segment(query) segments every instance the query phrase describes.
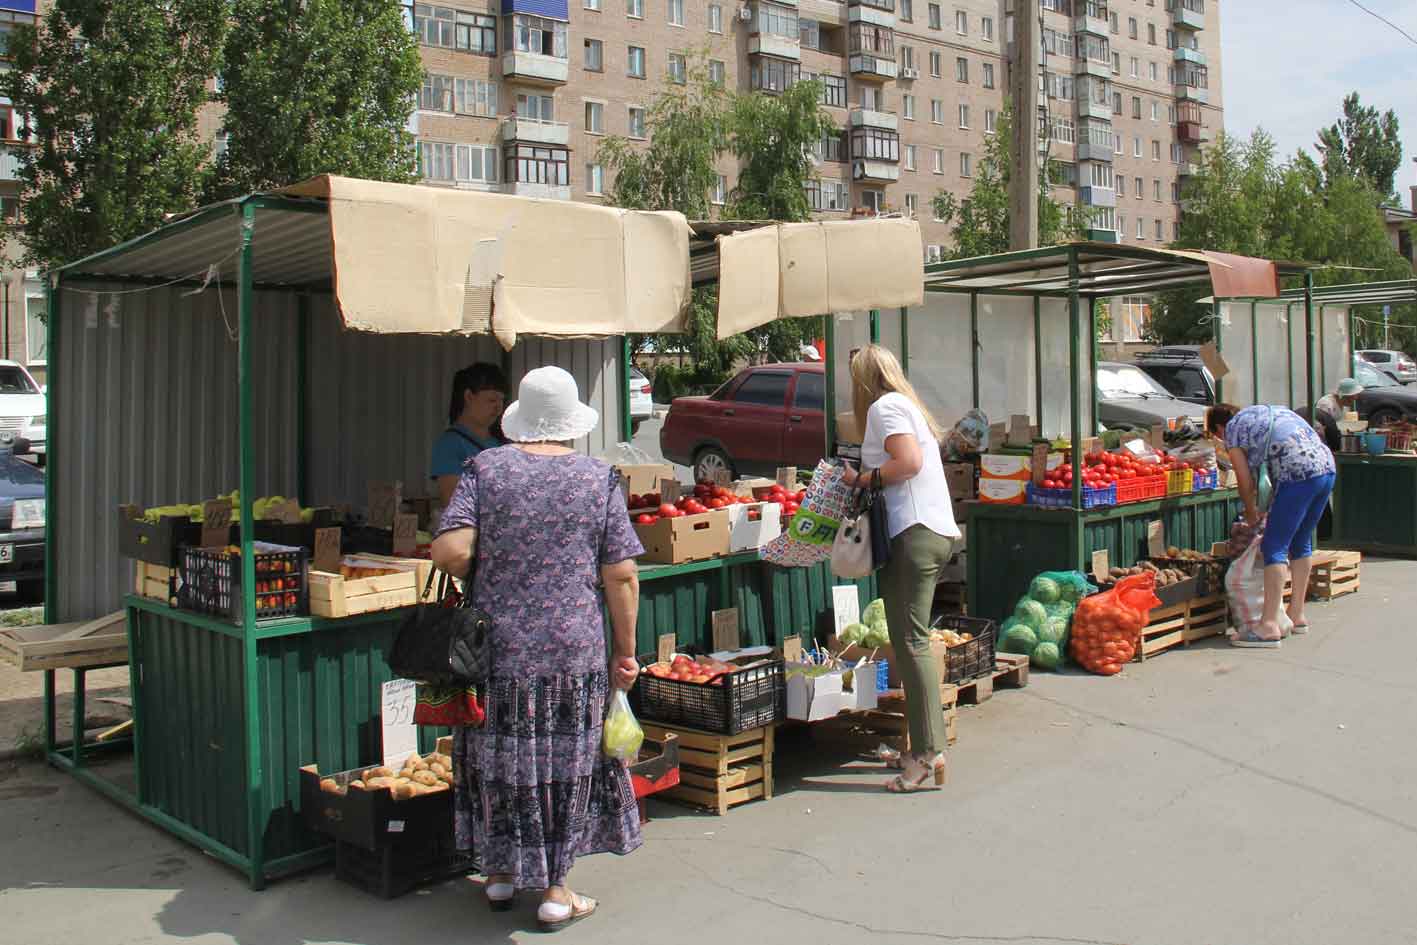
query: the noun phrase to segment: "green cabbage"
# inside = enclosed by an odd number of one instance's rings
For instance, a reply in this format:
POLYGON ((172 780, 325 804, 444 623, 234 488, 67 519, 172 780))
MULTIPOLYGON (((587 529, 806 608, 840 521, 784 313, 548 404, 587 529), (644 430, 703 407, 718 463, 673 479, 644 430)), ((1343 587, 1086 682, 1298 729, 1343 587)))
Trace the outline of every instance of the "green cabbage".
POLYGON ((865 624, 859 623, 853 623, 844 628, 838 637, 839 642, 846 645, 859 645, 870 630, 865 624))
POLYGON ((1061 592, 1060 584, 1051 578, 1040 575, 1032 581, 1027 595, 1034 600, 1045 605, 1057 602, 1060 598, 1061 592))
POLYGON ((1024 597, 1019 600, 1016 606, 1015 615, 1020 621, 1035 630, 1043 626, 1048 616, 1043 604, 1029 597, 1024 597))
POLYGON ((1055 670, 1059 665, 1061 658, 1060 648, 1057 643, 1045 641, 1039 642, 1030 655, 1030 665, 1043 670, 1055 670))
POLYGON ((882 599, 878 598, 869 603, 862 614, 861 618, 862 622, 868 625, 873 625, 879 622, 883 624, 886 619, 886 615, 884 603, 882 599))
POLYGON ((1050 643, 1061 645, 1067 633, 1068 627, 1067 619, 1052 617, 1047 620, 1037 633, 1039 643, 1050 643))
POLYGON ((1004 635, 1002 649, 1006 652, 1025 655, 1029 655, 1037 645, 1038 639, 1033 629, 1021 623, 1010 628, 1004 635))

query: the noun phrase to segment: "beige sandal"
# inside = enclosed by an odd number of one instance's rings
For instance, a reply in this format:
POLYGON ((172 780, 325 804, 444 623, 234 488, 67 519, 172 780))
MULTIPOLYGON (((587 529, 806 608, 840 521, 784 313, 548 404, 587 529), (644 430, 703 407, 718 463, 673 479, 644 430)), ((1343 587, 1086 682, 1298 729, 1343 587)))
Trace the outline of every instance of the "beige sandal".
POLYGON ((911 755, 905 765, 903 773, 888 781, 886 785, 887 791, 900 794, 931 790, 939 790, 947 782, 948 770, 946 756, 942 752, 928 761, 917 755, 911 755), (933 784, 929 783, 933 775, 933 784))
POLYGON ((598 906, 598 901, 569 891, 570 903, 564 903, 553 901, 543 901, 538 910, 537 916, 540 932, 556 932, 594 914, 598 906))

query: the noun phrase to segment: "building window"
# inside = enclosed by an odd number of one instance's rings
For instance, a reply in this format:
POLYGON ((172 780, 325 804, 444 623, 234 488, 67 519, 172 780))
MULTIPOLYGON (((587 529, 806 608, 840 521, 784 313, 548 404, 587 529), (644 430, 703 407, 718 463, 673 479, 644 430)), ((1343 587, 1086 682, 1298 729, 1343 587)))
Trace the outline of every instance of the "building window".
POLYGON ((1145 222, 1143 218, 1139 217, 1137 218, 1136 237, 1139 240, 1146 240, 1145 222))
POLYGON ((708 32, 720 35, 723 31, 723 10, 721 4, 708 4, 707 12, 708 32))
POLYGON ((915 120, 915 95, 905 94, 902 97, 902 107, 903 117, 907 120, 915 120))
POLYGON ((836 163, 842 163, 846 160, 845 147, 845 140, 840 134, 826 134, 815 149, 820 160, 836 163))
POLYGON ((1114 52, 1112 56, 1112 70, 1114 74, 1119 75, 1121 74, 1121 60, 1120 53, 1116 53, 1114 52))
POLYGON ((452 77, 432 74, 425 74, 423 83, 419 93, 418 102, 420 110, 446 112, 450 114, 453 110, 453 101, 454 83, 452 77))
MULTIPOLYGON (((214 140, 213 155, 215 160, 220 161, 227 153, 229 146, 229 133, 222 131, 216 135, 214 140)), ((18 215, 18 201, 13 198, 7 198, 14 202, 12 206, 4 206, 0 216, 6 222, 14 222, 18 215)))
POLYGON ((586 101, 584 105, 584 127, 586 132, 590 134, 604 134, 604 103, 600 102, 586 101))
POLYGON ((667 0, 667 19, 669 24, 681 27, 685 25, 684 10, 684 0, 667 0))
POLYGON ((1140 97, 1133 96, 1131 101, 1132 107, 1132 119, 1141 119, 1142 115, 1142 103, 1140 97))
POLYGON ((989 89, 995 88, 995 75, 994 64, 990 63, 982 63, 982 83, 984 88, 989 89))
POLYGON ((799 19, 795 8, 780 5, 775 3, 759 2, 757 6, 757 31, 762 34, 767 34, 794 40, 800 39, 799 19))
POLYGON ((1161 144, 1159 140, 1152 139, 1152 160, 1158 162, 1161 160, 1161 144))
POLYGON ((935 3, 928 4, 928 24, 930 29, 939 30, 942 28, 942 18, 940 5, 935 3))
POLYGON ((540 17, 521 14, 515 14, 512 18, 510 29, 512 36, 512 45, 515 51, 533 53, 563 59, 567 59, 567 23, 540 17))
POLYGON ((860 99, 859 104, 861 108, 874 111, 885 111, 885 105, 884 93, 881 88, 863 84, 860 88, 860 99))
POLYGON ((1151 81, 1154 82, 1158 81, 1159 72, 1157 62, 1149 62, 1149 76, 1151 81))
POLYGON ((1170 186, 1171 192, 1171 198, 1173 203, 1180 203, 1180 187, 1179 182, 1173 181, 1170 186))
POLYGON ((725 84, 726 76, 726 66, 725 62, 718 60, 709 60, 709 78, 710 82, 721 86, 725 84))
POLYGON ((601 10, 601 0, 583 0, 583 9, 598 12, 601 10))
POLYGON ((589 163, 585 165, 586 180, 585 187, 588 195, 597 196, 603 195, 604 189, 604 167, 599 164, 589 163))
POLYGON ((1139 78, 1140 73, 1139 70, 1140 65, 1138 57, 1130 57, 1130 78, 1139 78))
POLYGON ((956 81, 962 83, 969 83, 969 77, 968 60, 962 57, 958 57, 956 61, 956 81))
POLYGON ((1113 135, 1113 139, 1115 148, 1115 155, 1120 156, 1124 154, 1124 136, 1120 134, 1113 135))
POLYGON ((642 107, 628 106, 628 137, 640 139, 646 138, 646 109, 642 107))
POLYGON ((968 104, 959 104, 959 125, 960 129, 968 129, 970 114, 968 104))
POLYGON ((1162 241, 1164 232, 1163 227, 1163 221, 1157 218, 1154 222, 1155 239, 1158 241, 1162 241))
POLYGON ((1177 114, 1175 105, 1167 105, 1167 120, 1169 125, 1176 125, 1176 116, 1177 114))
POLYGON ((1104 162, 1094 162, 1090 164, 1091 170, 1091 186, 1104 189, 1114 189, 1114 174, 1112 166, 1104 162))
POLYGON ((1137 158, 1142 157, 1142 139, 1138 136, 1134 136, 1133 156, 1137 158))
POLYGON ((1142 177, 1137 177, 1134 179, 1135 187, 1135 197, 1140 200, 1144 198, 1144 181, 1142 177))
POLYGON ((1113 98, 1113 111, 1114 115, 1122 115, 1123 111, 1123 97, 1121 93, 1114 93, 1113 98))
POLYGON ((1053 185, 1076 187, 1078 183, 1078 168, 1076 164, 1071 162, 1054 161, 1049 164, 1051 170, 1050 181, 1053 185))
MULTIPOLYGON (((1063 143, 1076 143, 1076 129, 1074 121, 1070 118, 1060 116, 1053 119, 1050 132, 1051 139, 1063 143)), ((986 112, 986 131, 992 130, 989 126, 986 112)))
POLYGON ((1119 239, 1123 239, 1127 237, 1126 217, 1120 214, 1116 216, 1116 232, 1118 233, 1119 239))
POLYGON ((419 164, 421 176, 427 180, 490 183, 497 183, 497 152, 495 148, 473 145, 420 141, 419 146, 419 164))
POLYGON ((1138 20, 1134 17, 1128 18, 1128 35, 1130 39, 1135 40, 1139 38, 1138 25, 1138 20))
POLYGON ((669 53, 667 59, 667 74, 670 80, 677 84, 684 84, 687 80, 687 64, 685 55, 678 53, 669 53))
POLYGON ((911 193, 905 195, 905 209, 909 217, 915 217, 918 213, 918 195, 911 193))
POLYGON ((863 208, 873 214, 880 214, 885 210, 884 194, 883 190, 862 190, 862 196, 863 208))
POLYGON ((751 89, 777 93, 783 92, 798 81, 800 74, 800 65, 796 62, 755 55, 752 62, 750 79, 751 89))
POLYGON ((631 18, 643 19, 644 15, 644 0, 627 0, 627 16, 631 18))
POLYGON ((994 133, 996 129, 997 113, 995 109, 985 109, 985 133, 990 134, 994 133))
POLYGON ((554 120, 554 98, 550 95, 542 95, 518 93, 515 115, 521 118, 525 118, 537 121, 549 122, 554 120))
POLYGON ((982 36, 985 41, 990 42, 994 41, 994 21, 992 17, 983 16, 980 23, 982 36))
POLYGON ((913 22, 913 0, 900 0, 900 19, 905 22, 913 22))
POLYGON ((934 263, 942 261, 944 257, 943 252, 943 247, 938 244, 927 244, 926 249, 926 263, 934 263))
POLYGON ((1162 183, 1160 179, 1153 179, 1153 199, 1159 203, 1162 199, 1162 183))
POLYGON ((523 143, 511 143, 504 146, 504 179, 509 182, 542 184, 553 186, 569 186, 569 149, 523 143))
POLYGON ((851 131, 851 149, 853 158, 898 163, 900 159, 900 145, 898 133, 890 130, 867 127, 858 127, 851 131))
POLYGON ((914 69, 915 65, 913 47, 903 45, 898 48, 898 63, 902 70, 914 69))
POLYGON ((931 121, 935 124, 943 124, 943 100, 931 99, 931 121))
POLYGON ((956 32, 960 35, 967 35, 968 29, 968 19, 967 12, 962 10, 957 10, 955 15, 956 19, 956 32))
POLYGON ((1148 41, 1150 45, 1157 45, 1157 30, 1154 23, 1148 23, 1147 25, 1148 41))
POLYGON ((493 118, 497 117, 499 108, 499 96, 497 83, 479 79, 460 79, 454 82, 454 110, 459 114, 493 118))
POLYGON ((822 51, 826 51, 823 46, 820 25, 818 21, 799 17, 799 31, 800 37, 799 42, 802 47, 822 51))
POLYGON ((646 78, 646 57, 644 48, 636 46, 629 46, 627 57, 627 73, 630 77, 641 78, 646 78))
POLYGON ((422 4, 414 4, 414 31, 421 44, 495 56, 497 50, 496 35, 497 27, 496 18, 490 15, 464 12, 445 7, 422 4))
POLYGON ((942 76, 942 56, 940 52, 936 51, 929 52, 930 75, 937 78, 942 76))
POLYGON ((1160 109, 1159 102, 1153 100, 1150 104, 1150 115, 1151 121, 1155 122, 1159 121, 1160 114, 1159 107, 1160 109))
POLYGON ((595 39, 585 39, 584 44, 584 67, 587 71, 598 72, 603 72, 603 44, 601 40, 595 39))
POLYGON ((905 145, 904 150, 903 166, 907 170, 912 171, 916 170, 916 163, 917 145, 905 145))
POLYGON ((944 162, 944 153, 943 149, 935 148, 932 154, 932 169, 934 174, 943 174, 944 162))
POLYGON ((843 77, 824 74, 817 77, 822 87, 821 98, 821 103, 828 106, 843 108, 847 105, 847 83, 843 77))
POLYGON ((721 174, 716 176, 716 181, 712 198, 712 203, 721 206, 725 204, 728 190, 727 176, 721 174))
POLYGON ((893 60, 895 56, 894 49, 894 30, 888 27, 883 27, 857 22, 850 25, 849 39, 851 53, 866 53, 893 60))
POLYGON ((963 151, 960 155, 960 176, 964 178, 968 178, 972 176, 972 157, 970 153, 963 151))

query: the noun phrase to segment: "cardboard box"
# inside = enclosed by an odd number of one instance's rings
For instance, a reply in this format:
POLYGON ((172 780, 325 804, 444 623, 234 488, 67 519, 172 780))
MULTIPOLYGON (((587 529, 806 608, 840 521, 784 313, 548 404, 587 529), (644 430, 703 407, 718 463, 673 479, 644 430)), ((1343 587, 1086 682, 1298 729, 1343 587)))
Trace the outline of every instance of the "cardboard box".
POLYGON ((614 467, 622 475, 628 494, 641 494, 659 491, 659 483, 661 479, 674 479, 675 475, 672 464, 622 464, 614 467))
MULTIPOLYGON (((1031 469, 1032 459, 1030 455, 993 453, 980 456, 980 474, 981 490, 983 479, 1016 479, 1020 481, 1028 481, 1031 477, 1031 469)), ((1063 459, 1063 453, 1051 451, 1048 455, 1046 469, 1051 470, 1061 466, 1063 459)))
POLYGON ((1017 505, 1026 503, 1027 476, 1023 479, 999 478, 980 478, 978 501, 989 504, 1017 505))
POLYGON ((810 676, 800 672, 794 673, 789 665, 787 672, 787 719, 811 722, 833 717, 844 711, 862 711, 874 709, 878 706, 877 675, 877 663, 867 661, 852 669, 839 669, 817 676, 810 676))
POLYGON ((971 463, 946 463, 943 467, 944 473, 951 498, 955 501, 974 498, 976 494, 976 485, 975 466, 971 463))
POLYGON ((645 551, 640 560, 649 563, 675 564, 709 559, 729 553, 730 532, 728 511, 715 510, 706 513, 672 518, 661 518, 652 525, 634 525, 645 551))
POLYGON ((738 479, 732 486, 735 495, 743 497, 754 497, 756 489, 768 489, 776 483, 775 479, 760 477, 738 479))
POLYGON ((854 411, 845 411, 837 414, 836 419, 836 437, 839 442, 854 444, 858 445, 862 443, 863 439, 862 433, 858 428, 854 411))
POLYGON ((781 513, 783 508, 775 503, 761 502, 752 504, 736 504, 725 508, 729 521, 729 553, 757 549, 781 535, 782 528, 781 513))

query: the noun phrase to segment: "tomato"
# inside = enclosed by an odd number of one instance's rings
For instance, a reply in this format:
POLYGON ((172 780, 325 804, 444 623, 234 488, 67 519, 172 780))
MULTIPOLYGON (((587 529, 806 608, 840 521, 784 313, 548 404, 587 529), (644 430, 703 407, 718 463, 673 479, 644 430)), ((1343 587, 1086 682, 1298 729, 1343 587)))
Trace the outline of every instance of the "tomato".
POLYGON ((652 525, 658 520, 658 516, 650 513, 642 513, 636 517, 635 524, 640 525, 652 525))
POLYGON ((713 489, 712 497, 715 498, 727 499, 733 497, 733 493, 725 487, 718 486, 713 489))
POLYGON ((799 505, 805 501, 807 492, 806 489, 801 489, 795 493, 794 499, 799 505))
POLYGON ((708 500, 707 507, 712 510, 722 509, 726 504, 724 499, 715 497, 708 500))
POLYGON ((644 506, 657 506, 661 504, 661 495, 657 492, 645 493, 641 498, 644 506))
POLYGON ((677 514, 677 510, 674 505, 664 503, 664 504, 659 505, 657 512, 660 517, 672 518, 677 514))
POLYGON ((795 502, 788 502, 783 507, 783 514, 789 516, 793 515, 799 510, 800 506, 795 502))

